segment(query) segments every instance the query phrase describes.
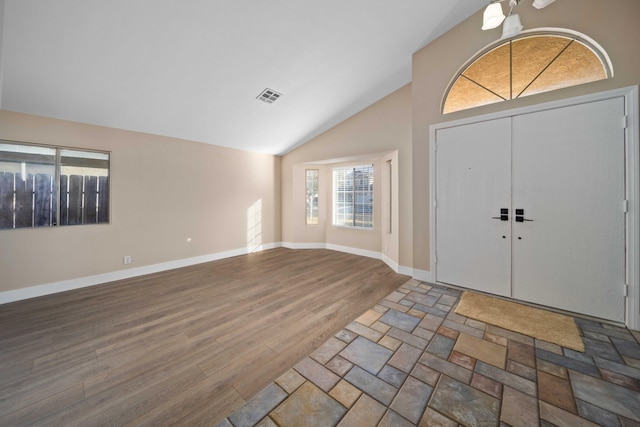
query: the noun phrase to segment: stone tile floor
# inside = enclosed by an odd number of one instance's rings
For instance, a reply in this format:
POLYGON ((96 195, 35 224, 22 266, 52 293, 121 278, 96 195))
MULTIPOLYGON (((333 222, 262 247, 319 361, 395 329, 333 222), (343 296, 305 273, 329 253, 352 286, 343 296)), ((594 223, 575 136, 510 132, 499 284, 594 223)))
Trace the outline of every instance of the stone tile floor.
POLYGON ((244 406, 219 423, 217 427, 274 426, 507 426, 640 426, 640 333, 590 320, 576 318, 586 349, 584 354, 458 315, 453 311, 462 292, 453 289, 411 280, 362 315, 259 393, 244 406))

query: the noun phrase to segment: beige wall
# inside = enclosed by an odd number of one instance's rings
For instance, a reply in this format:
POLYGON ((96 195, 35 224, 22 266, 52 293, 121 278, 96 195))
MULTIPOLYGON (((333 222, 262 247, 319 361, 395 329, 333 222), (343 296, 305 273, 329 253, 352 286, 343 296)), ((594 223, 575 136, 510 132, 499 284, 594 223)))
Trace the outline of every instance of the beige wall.
POLYGON ((413 55, 413 83, 402 88, 281 158, 149 135, 84 125, 0 111, 0 139, 106 150, 112 151, 112 223, 107 225, 0 231, 0 291, 122 270, 122 255, 132 255, 135 267, 247 248, 247 214, 256 201, 262 202, 262 243, 328 243, 384 253, 400 266, 412 267, 419 272, 429 272, 429 126, 437 123, 580 95, 640 84, 640 60, 636 45, 640 38, 640 0, 559 0, 543 10, 535 10, 529 1, 522 2, 517 9, 525 28, 556 27, 578 31, 594 39, 609 53, 616 74, 612 79, 445 115, 439 114, 442 96, 455 72, 474 54, 500 37, 500 30, 481 31, 482 10, 413 55), (396 156, 397 184, 397 235, 387 236, 330 227, 330 165, 347 160, 357 163, 365 159, 382 163, 388 156, 396 156), (321 169, 320 189, 326 198, 320 201, 320 226, 304 226, 304 169, 309 167, 321 169))
POLYGON ((282 160, 283 242, 289 244, 324 243, 383 253, 392 260, 402 266, 411 266, 412 233, 411 182, 411 86, 407 85, 309 142, 285 155, 282 160), (374 188, 376 188, 374 219, 376 229, 372 231, 354 230, 332 227, 331 222, 331 165, 347 162, 356 165, 367 161, 374 162, 376 171, 374 188), (384 180, 382 176, 383 164, 388 158, 394 158, 397 175, 398 191, 395 196, 397 211, 393 236, 386 235, 384 229, 381 197, 384 180), (306 226, 304 219, 304 168, 316 168, 321 170, 320 192, 325 196, 318 201, 321 213, 319 226, 306 226))
POLYGON ((640 40, 640 0, 560 0, 541 10, 534 9, 529 1, 523 1, 515 10, 521 17, 525 30, 543 27, 564 28, 580 32, 592 38, 607 51, 613 64, 615 76, 611 79, 505 102, 444 115, 440 113, 442 96, 453 76, 464 63, 477 52, 500 37, 501 29, 481 31, 482 10, 413 55, 412 105, 413 125, 412 129, 413 147, 413 267, 420 270, 430 270, 429 249, 429 126, 433 124, 565 98, 640 84, 640 57, 637 44, 640 40))
POLYGON ((0 139, 111 151, 111 223, 107 225, 92 225, 0 231, 0 292, 117 271, 126 268, 139 267, 248 248, 248 228, 258 226, 262 245, 281 241, 280 157, 218 147, 205 144, 19 114, 0 110, 0 139), (250 210, 261 204, 259 222, 249 217, 250 210), (133 263, 125 267, 122 261, 123 255, 132 255, 133 263))

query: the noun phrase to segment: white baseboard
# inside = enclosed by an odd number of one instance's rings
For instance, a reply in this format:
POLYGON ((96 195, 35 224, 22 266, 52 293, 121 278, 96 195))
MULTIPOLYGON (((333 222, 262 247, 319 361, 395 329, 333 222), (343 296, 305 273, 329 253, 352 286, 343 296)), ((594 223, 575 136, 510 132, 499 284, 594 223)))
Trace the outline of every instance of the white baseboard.
POLYGON ((412 277, 418 280, 426 282, 433 282, 431 273, 432 272, 418 269, 412 269, 413 272, 412 277))
POLYGON ((93 286, 114 281, 126 279, 164 271, 218 260, 274 248, 281 246, 281 243, 273 243, 259 246, 255 248, 245 248, 232 250, 206 255, 133 268, 112 272, 56 282, 19 289, 0 292, 0 304, 4 304, 17 301, 53 294, 76 289, 93 286))

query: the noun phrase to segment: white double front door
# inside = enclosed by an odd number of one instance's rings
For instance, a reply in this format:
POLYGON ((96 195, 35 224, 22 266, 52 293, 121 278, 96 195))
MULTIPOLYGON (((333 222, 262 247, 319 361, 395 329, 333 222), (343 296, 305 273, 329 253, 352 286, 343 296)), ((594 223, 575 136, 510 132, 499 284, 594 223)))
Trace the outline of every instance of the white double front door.
POLYGON ((436 135, 435 185, 436 275, 437 281, 621 322, 625 320, 624 284, 625 280, 625 172, 624 97, 437 130, 436 135))

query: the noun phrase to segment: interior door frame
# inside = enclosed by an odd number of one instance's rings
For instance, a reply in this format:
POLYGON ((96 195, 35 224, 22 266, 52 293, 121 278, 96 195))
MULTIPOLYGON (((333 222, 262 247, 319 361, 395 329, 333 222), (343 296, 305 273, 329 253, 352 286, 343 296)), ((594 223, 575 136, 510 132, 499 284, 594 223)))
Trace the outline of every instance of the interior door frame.
POLYGON ((625 185, 627 205, 627 212, 625 225, 626 247, 626 267, 627 289, 625 324, 629 329, 640 330, 640 146, 638 85, 559 100, 452 121, 434 124, 429 126, 429 187, 430 237, 430 275, 433 281, 437 283, 436 242, 436 160, 436 134, 438 130, 469 124, 548 110, 620 97, 624 97, 626 118, 625 129, 625 149, 626 153, 625 164, 625 185))

